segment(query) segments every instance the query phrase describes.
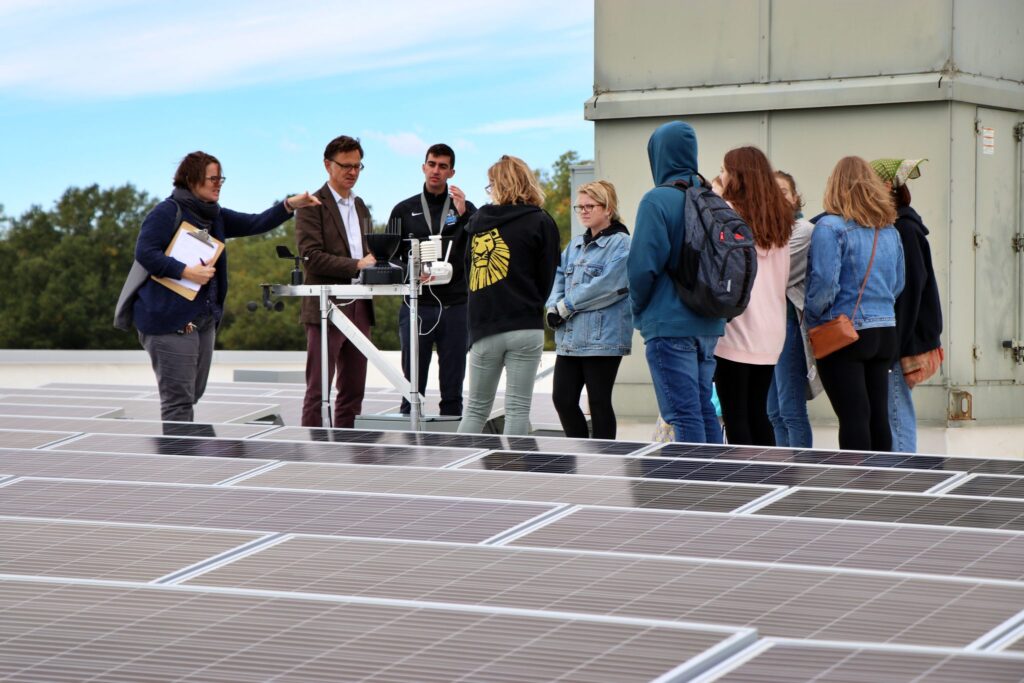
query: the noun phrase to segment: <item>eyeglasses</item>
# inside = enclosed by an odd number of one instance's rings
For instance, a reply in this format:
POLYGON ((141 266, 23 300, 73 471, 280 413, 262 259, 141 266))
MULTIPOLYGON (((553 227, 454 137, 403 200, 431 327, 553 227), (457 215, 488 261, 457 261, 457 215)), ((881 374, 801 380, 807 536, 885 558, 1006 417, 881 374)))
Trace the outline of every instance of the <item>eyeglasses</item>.
POLYGON ((209 176, 204 179, 217 185, 223 185, 226 181, 226 176, 209 176))
POLYGON ((589 213, 591 212, 600 205, 596 204, 577 204, 572 207, 574 211, 578 214, 589 213))
POLYGON ((362 171, 366 166, 362 163, 354 164, 340 163, 331 159, 327 160, 336 165, 344 171, 362 171))
POLYGON ((493 188, 493 184, 488 184, 484 189, 487 194, 491 194, 493 188))

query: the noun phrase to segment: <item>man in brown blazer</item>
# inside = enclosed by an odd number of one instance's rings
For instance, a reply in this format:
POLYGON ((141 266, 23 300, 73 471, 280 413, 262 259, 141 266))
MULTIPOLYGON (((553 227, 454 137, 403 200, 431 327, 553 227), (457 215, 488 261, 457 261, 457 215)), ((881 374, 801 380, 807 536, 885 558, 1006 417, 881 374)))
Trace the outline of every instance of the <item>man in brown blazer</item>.
MULTIPOLYGON (((305 284, 350 284, 362 269, 374 265, 375 259, 368 249, 363 234, 373 225, 367 206, 352 192, 362 169, 363 150, 358 139, 340 135, 328 144, 324 153, 324 164, 329 180, 315 194, 321 205, 304 208, 296 213, 296 235, 299 254, 305 258, 305 284)), ((337 370, 337 396, 334 418, 334 427, 353 428, 355 418, 360 412, 365 389, 367 359, 334 325, 328 325, 328 385, 332 382, 337 370)), ((322 426, 321 403, 321 361, 319 300, 315 297, 302 297, 301 322, 305 325, 307 341, 306 386, 302 415, 302 426, 322 426)), ((354 300, 340 309, 367 337, 374 322, 372 300, 354 300)))

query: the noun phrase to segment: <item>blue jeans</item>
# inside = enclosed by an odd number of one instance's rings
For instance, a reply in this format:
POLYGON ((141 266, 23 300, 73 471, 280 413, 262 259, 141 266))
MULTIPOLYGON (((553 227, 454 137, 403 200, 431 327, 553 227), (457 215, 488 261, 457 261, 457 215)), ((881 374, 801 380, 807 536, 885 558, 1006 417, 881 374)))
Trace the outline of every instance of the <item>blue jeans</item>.
POLYGON ((714 352, 718 340, 717 336, 694 336, 690 337, 657 337, 646 341, 646 355, 661 415, 664 421, 674 427, 675 440, 696 443, 723 443, 723 435, 712 401, 712 384, 716 364, 714 352))
POLYGON ((916 436, 916 411, 912 401, 911 390, 904 380, 899 358, 893 365, 889 374, 889 420, 892 433, 892 452, 916 453, 917 449, 916 436))
POLYGON ((793 304, 787 301, 787 323, 785 343, 775 367, 773 379, 767 398, 767 412, 774 429, 776 446, 812 448, 812 432, 807 409, 807 365, 798 315, 793 304))

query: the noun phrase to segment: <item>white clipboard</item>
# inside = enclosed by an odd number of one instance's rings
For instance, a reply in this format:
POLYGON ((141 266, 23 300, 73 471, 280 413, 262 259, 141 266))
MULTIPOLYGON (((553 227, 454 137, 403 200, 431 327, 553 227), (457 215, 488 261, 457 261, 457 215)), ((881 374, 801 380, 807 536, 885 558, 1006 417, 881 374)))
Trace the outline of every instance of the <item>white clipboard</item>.
MULTIPOLYGON (((201 230, 187 222, 183 221, 165 252, 165 254, 189 266, 197 265, 201 262, 207 265, 214 265, 224 249, 223 243, 209 235, 206 230, 201 230)), ((190 280, 151 276, 153 280, 167 287, 173 291, 189 300, 195 300, 201 285, 190 280)))

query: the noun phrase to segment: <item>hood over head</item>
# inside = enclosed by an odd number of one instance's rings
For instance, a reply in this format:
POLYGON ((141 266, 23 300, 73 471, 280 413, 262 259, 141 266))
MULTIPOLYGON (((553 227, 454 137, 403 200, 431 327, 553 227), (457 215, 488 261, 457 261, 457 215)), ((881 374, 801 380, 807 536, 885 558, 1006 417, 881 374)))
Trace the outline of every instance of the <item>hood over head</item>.
POLYGON ((648 153, 653 179, 658 186, 678 180, 693 182, 692 178, 697 175, 697 139, 694 129, 689 124, 679 121, 674 121, 662 125, 653 132, 648 143, 648 153))

